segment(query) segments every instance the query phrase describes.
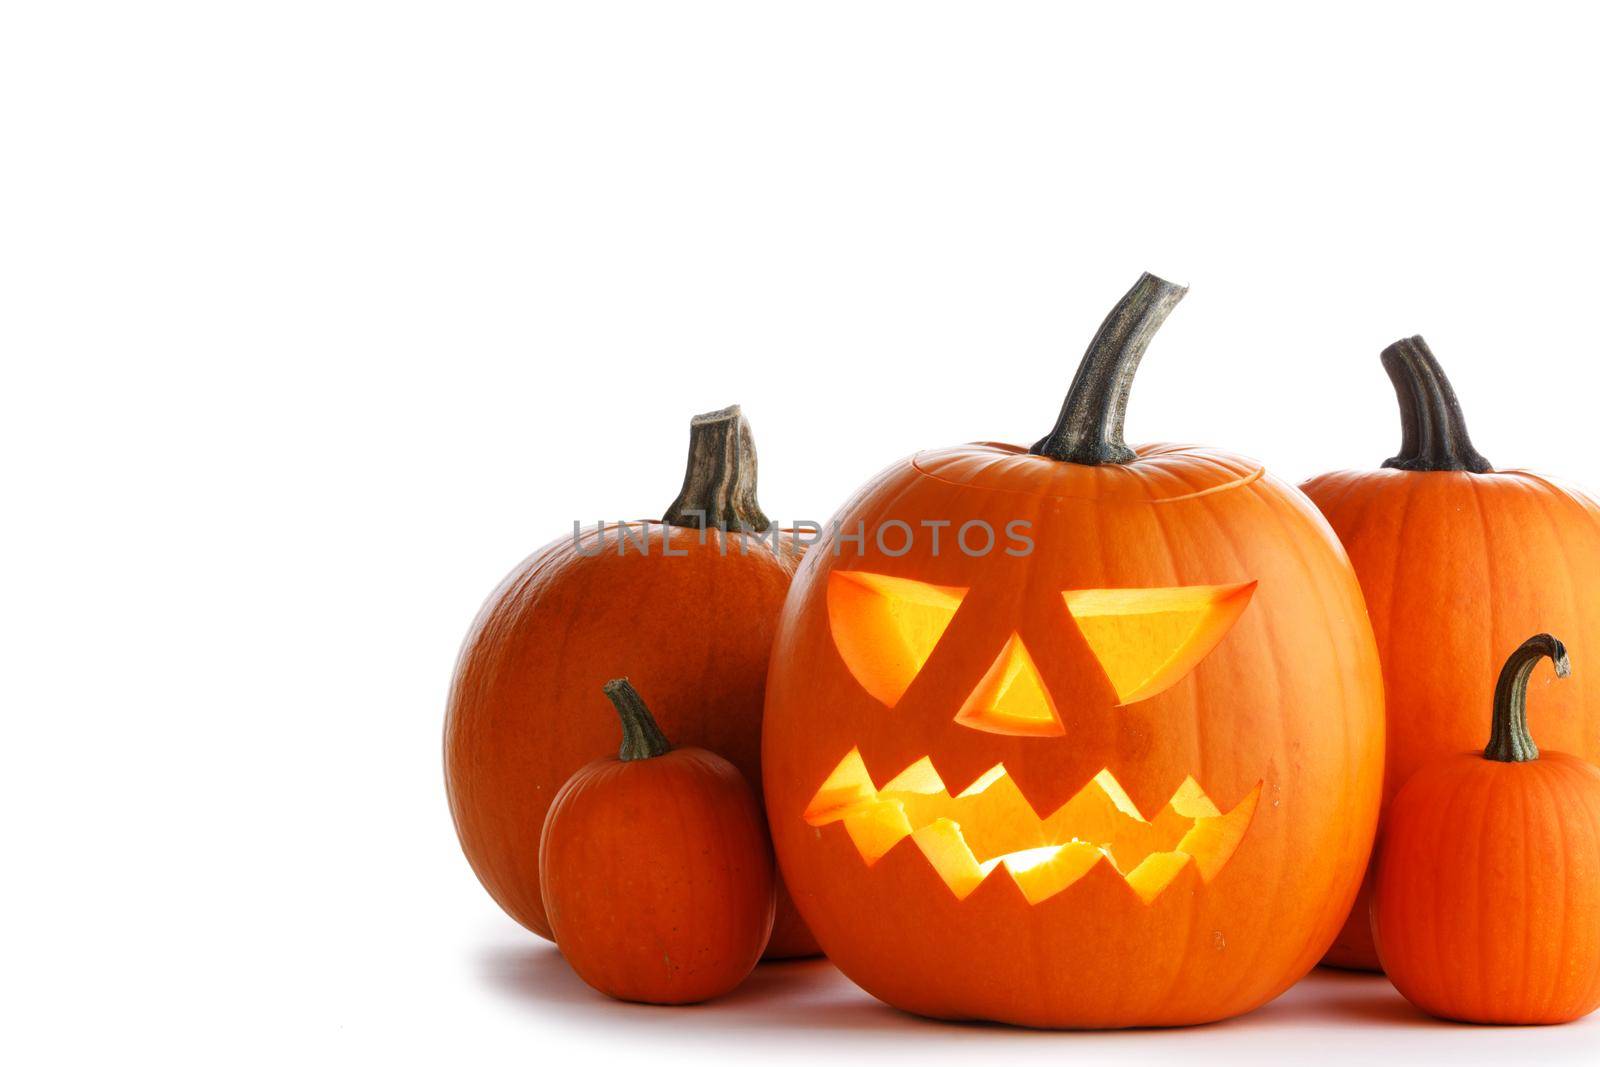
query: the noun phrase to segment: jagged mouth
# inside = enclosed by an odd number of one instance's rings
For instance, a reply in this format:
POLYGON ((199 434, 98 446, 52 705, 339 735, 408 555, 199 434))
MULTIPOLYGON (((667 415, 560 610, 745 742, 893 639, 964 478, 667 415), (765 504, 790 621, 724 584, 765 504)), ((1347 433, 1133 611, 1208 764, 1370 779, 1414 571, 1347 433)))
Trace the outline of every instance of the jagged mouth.
POLYGON ((1188 777, 1154 818, 1146 820, 1109 769, 1102 770, 1052 815, 1041 817, 999 763, 952 797, 930 760, 924 756, 881 787, 875 785, 858 750, 852 749, 823 783, 803 815, 814 828, 840 821, 868 867, 908 836, 958 899, 964 899, 997 870, 1007 872, 1030 904, 1039 903, 1069 888, 1098 864, 1107 863, 1146 904, 1153 902, 1191 862, 1202 882, 1210 882, 1227 864, 1251 823, 1262 787, 1260 782, 1225 815, 1192 777, 1188 777))

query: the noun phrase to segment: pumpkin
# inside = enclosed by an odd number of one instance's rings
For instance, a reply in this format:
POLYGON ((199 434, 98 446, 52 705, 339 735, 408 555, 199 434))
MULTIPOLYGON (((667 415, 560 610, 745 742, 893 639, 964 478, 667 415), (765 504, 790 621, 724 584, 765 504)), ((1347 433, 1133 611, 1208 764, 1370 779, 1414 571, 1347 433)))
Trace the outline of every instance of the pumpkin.
MULTIPOLYGON (((1402 427, 1401 451, 1378 469, 1342 471, 1314 478, 1302 486, 1339 535, 1363 588, 1384 669, 1388 716, 1385 802, 1427 761, 1473 748, 1482 732, 1477 700, 1492 684, 1501 665, 1494 654, 1536 631, 1590 635, 1600 643, 1600 508, 1591 497, 1535 473, 1495 469, 1473 446, 1456 393, 1422 337, 1411 337, 1385 349, 1381 358, 1399 399, 1402 427)), ((1536 709, 1535 732, 1555 747, 1593 762, 1600 761, 1600 680, 1576 680, 1536 709)), ((1366 887, 1325 962, 1338 966, 1378 969, 1369 920, 1371 891, 1366 887)))
POLYGON ((831 961, 874 996, 913 1013, 1051 1027, 1112 1027, 1198 1023, 1245 1012, 1278 994, 1315 964, 1348 910, 1372 842, 1381 782, 1382 680, 1358 586, 1329 528, 1306 499, 1251 460, 1207 448, 1157 444, 1131 450, 1121 438, 1129 389, 1142 352, 1184 289, 1146 274, 1110 313, 1083 359, 1053 432, 1031 448, 991 442, 922 452, 892 466, 862 488, 808 553, 783 608, 768 682, 763 758, 767 810, 781 869, 802 914, 831 961))
POLYGON ((599 759, 579 769, 559 791, 544 822, 540 846, 541 886, 549 923, 562 954, 587 984, 617 999, 664 1004, 692 1003, 716 997, 735 988, 758 962, 773 926, 775 897, 772 857, 761 808, 751 787, 730 762, 702 748, 672 748, 634 687, 623 677, 603 687, 622 721, 623 737, 618 756, 599 759))
MULTIPOLYGON (((628 674, 651 695, 660 724, 679 742, 707 748, 732 761, 752 782, 760 780, 760 723, 768 658, 777 618, 797 560, 793 541, 771 524, 756 501, 756 454, 748 425, 737 406, 693 418, 688 466, 682 489, 662 520, 578 529, 533 554, 510 573, 485 604, 463 643, 450 692, 444 744, 447 792, 460 843, 480 882, 507 913, 540 936, 551 937, 538 876, 538 835, 555 793, 577 769, 612 748, 615 725, 593 696, 608 679, 628 674)), ((813 955, 816 946, 783 895, 770 956, 813 955)))
POLYGON ((1399 991, 1419 1009, 1440 1017, 1478 1023, 1531 1024, 1569 1022, 1600 1008, 1600 768, 1566 753, 1538 750, 1528 729, 1526 707, 1530 675, 1546 656, 1552 661, 1556 678, 1567 678, 1570 668, 1565 645, 1547 633, 1525 641, 1507 660, 1495 688, 1490 740, 1483 752, 1459 754, 1428 763, 1405 783, 1387 811, 1374 882, 1373 930, 1380 962, 1399 991))

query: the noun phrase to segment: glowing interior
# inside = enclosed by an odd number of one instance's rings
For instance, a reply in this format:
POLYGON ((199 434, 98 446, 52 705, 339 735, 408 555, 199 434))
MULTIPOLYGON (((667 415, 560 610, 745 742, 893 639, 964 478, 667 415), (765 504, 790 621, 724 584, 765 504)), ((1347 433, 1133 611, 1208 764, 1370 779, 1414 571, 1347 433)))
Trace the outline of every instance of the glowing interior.
POLYGON ((835 571, 830 575, 827 596, 830 625, 836 645, 850 672, 872 696, 893 708, 920 671, 950 623, 967 589, 937 586, 912 580, 862 572, 835 571))
POLYGON ((997 869, 1004 868, 1030 903, 1036 904, 1066 889, 1102 861, 1110 865, 1145 903, 1151 903, 1191 861, 1202 881, 1209 882, 1228 862, 1251 822, 1261 788, 1260 783, 1229 812, 1223 815, 1193 779, 1188 777, 1154 819, 1145 819, 1109 770, 1104 770, 1052 815, 1041 819, 999 764, 952 798, 929 759, 918 760, 879 789, 873 782, 858 751, 852 750, 822 784, 803 816, 811 826, 841 822, 868 867, 908 836, 958 899, 964 899, 997 869))
POLYGON ((1013 634, 1002 651, 979 684, 968 697, 956 717, 959 723, 994 733, 1031 736, 1059 736, 1065 732, 1053 703, 1033 661, 1019 635, 1013 634))
POLYGON ((1256 582, 1228 585, 1076 590, 1063 593, 1069 611, 1124 705, 1151 698, 1180 681, 1204 659, 1231 629, 1252 597, 1256 582))
MULTIPOLYGON (((1123 706, 1156 696, 1184 678, 1227 634, 1252 598, 1256 582, 1175 587, 1069 590, 1061 596, 1123 706)), ((852 675, 874 697, 892 709, 934 652, 968 590, 859 571, 836 571, 830 574, 827 597, 830 625, 835 644, 852 675)), ((975 691, 969 695, 956 717, 966 725, 996 733, 1038 736, 1060 735, 1063 731, 1051 698, 1021 637, 1014 633, 975 691)))

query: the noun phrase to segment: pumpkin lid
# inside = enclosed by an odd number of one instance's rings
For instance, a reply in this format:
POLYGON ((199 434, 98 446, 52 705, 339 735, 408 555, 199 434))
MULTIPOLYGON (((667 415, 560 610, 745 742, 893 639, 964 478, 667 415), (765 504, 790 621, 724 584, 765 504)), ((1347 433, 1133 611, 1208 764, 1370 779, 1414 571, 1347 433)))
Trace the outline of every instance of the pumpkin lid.
POLYGON ((1151 444, 1132 449, 1136 457, 1129 462, 1094 465, 1063 462, 1029 452, 1021 446, 988 441, 922 452, 911 458, 911 465, 923 475, 953 484, 986 490, 1018 493, 1038 497, 1089 499, 1123 503, 1162 503, 1179 501, 1249 485, 1264 475, 1264 466, 1253 460, 1217 449, 1179 444, 1151 444))

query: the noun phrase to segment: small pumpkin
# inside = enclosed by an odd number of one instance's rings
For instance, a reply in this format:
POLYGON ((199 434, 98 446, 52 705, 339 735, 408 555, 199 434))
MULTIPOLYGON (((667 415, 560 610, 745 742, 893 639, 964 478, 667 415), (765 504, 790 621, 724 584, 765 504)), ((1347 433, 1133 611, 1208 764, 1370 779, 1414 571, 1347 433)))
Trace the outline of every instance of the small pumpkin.
MULTIPOLYGON (((461 846, 483 885, 509 915, 544 938, 552 936, 538 881, 539 831, 556 792, 577 769, 612 747, 614 724, 595 708, 594 693, 610 678, 626 675, 651 694, 660 724, 680 743, 702 746, 729 759, 752 782, 759 781, 761 712, 768 659, 777 618, 797 560, 793 538, 780 538, 756 500, 756 454, 748 424, 737 406, 693 418, 685 483, 663 519, 581 530, 545 546, 514 569, 488 599, 465 639, 450 691, 444 744, 447 793, 461 846)), ((817 947, 780 890, 780 918, 767 953, 775 957, 815 954, 817 947)))
MULTIPOLYGON (((1600 635, 1600 506, 1587 494, 1525 470, 1497 470, 1473 446, 1458 399, 1437 359, 1420 336, 1385 348, 1381 358, 1399 399, 1402 428, 1401 451, 1378 468, 1320 475, 1301 486, 1337 532, 1361 583, 1383 664, 1388 714, 1385 801, 1427 761, 1474 748, 1481 730, 1477 699, 1493 685, 1500 664, 1494 653, 1535 631, 1600 635)), ((1535 732, 1554 747, 1600 763, 1600 679, 1576 679, 1536 709, 1535 732)), ((1325 963, 1373 970, 1379 966, 1369 923, 1370 891, 1366 886, 1325 963)))
POLYGON ((663 1004, 693 1003, 722 995, 737 986, 758 962, 773 926, 775 881, 764 817, 753 790, 732 764, 708 750, 691 747, 673 748, 628 679, 614 679, 603 687, 622 721, 623 737, 618 756, 599 759, 578 770, 556 795, 544 824, 539 850, 542 894, 555 942, 579 976, 592 987, 618 999, 663 1004))
POLYGON ((1108 315, 1076 374, 1055 430, 1032 448, 991 442, 923 452, 891 466, 856 494, 805 558, 783 611, 769 676, 763 758, 768 813, 782 869, 801 912, 832 962, 870 993, 902 1009, 943 1018, 982 1018, 1045 1028, 1198 1024, 1245 1012, 1280 993, 1313 966, 1343 921, 1371 846, 1381 782, 1382 709, 1377 657, 1356 581, 1329 528, 1306 499, 1251 460, 1209 448, 1169 445, 1128 448, 1121 435, 1132 376, 1153 334, 1186 290, 1146 274, 1108 315))
POLYGON ((1427 764, 1406 783, 1389 807, 1376 866, 1373 926, 1380 963, 1401 993, 1420 1009, 1440 1017, 1478 1023, 1531 1024, 1568 1022, 1600 1008, 1600 768, 1566 753, 1538 750, 1528 729, 1526 704, 1530 676, 1544 657, 1552 660, 1556 677, 1566 678, 1571 670, 1565 645, 1547 633, 1525 641, 1507 660, 1495 688, 1490 740, 1484 752, 1460 754, 1427 764))

